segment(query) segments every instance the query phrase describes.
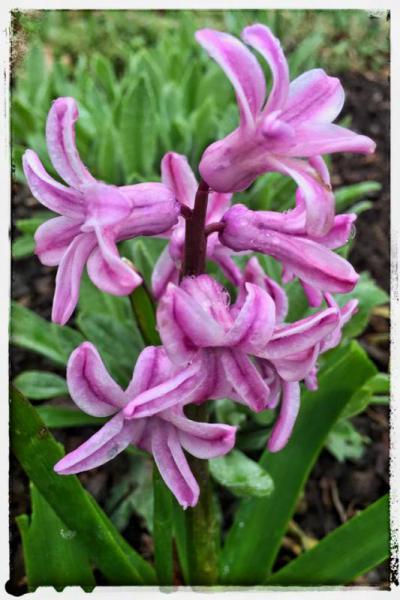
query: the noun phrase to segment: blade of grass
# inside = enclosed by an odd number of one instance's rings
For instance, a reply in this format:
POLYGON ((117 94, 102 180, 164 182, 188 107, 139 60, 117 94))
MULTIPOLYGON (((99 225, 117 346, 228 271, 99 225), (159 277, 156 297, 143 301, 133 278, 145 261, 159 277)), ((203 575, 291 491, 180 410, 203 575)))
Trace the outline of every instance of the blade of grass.
POLYGON ((271 496, 242 502, 226 540, 221 562, 221 582, 225 584, 246 585, 261 584, 270 573, 290 519, 294 512, 297 500, 330 430, 337 420, 344 407, 355 391, 376 373, 376 369, 363 350, 355 341, 347 346, 335 350, 327 361, 319 378, 319 389, 315 392, 307 392, 303 393, 301 410, 291 438, 285 449, 275 455, 265 451, 259 463, 268 471, 274 482, 275 489, 271 496))
POLYGON ((173 581, 173 563, 172 540, 172 495, 161 477, 156 465, 154 463, 153 468, 153 484, 154 504, 153 531, 155 562, 155 566, 159 585, 172 585, 173 581))
POLYGON ((56 474, 53 469, 54 464, 63 457, 63 450, 46 428, 36 411, 24 397, 16 390, 12 388, 10 400, 11 449, 28 476, 51 507, 68 529, 77 533, 92 559, 111 584, 133 584, 150 585, 155 583, 155 574, 153 569, 122 537, 102 510, 82 486, 76 476, 61 476, 56 474))
POLYGON ((289 563, 266 580, 266 585, 299 586, 340 585, 350 582, 375 567, 388 558, 390 549, 389 530, 389 497, 385 495, 363 511, 328 535, 313 548, 289 563))

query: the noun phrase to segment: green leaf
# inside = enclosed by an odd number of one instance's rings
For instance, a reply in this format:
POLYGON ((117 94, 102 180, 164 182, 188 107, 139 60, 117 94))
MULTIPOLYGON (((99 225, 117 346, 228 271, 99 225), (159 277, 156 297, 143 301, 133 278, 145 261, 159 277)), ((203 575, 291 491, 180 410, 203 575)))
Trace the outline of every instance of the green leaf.
POLYGON ((120 160, 118 150, 119 146, 115 138, 115 131, 112 123, 108 123, 104 128, 101 135, 98 146, 96 171, 99 178, 110 184, 116 184, 120 183, 119 164, 120 160))
POLYGON ((390 390, 389 381, 389 375, 385 373, 377 373, 376 375, 367 381, 365 385, 355 392, 352 397, 343 410, 340 417, 342 419, 351 417, 365 410, 370 403, 378 403, 387 404, 389 399, 388 396, 390 390))
POLYGON ((154 127, 155 100, 153 96, 148 78, 145 73, 141 73, 138 79, 130 90, 125 96, 122 102, 121 109, 121 115, 119 127, 119 139, 121 146, 123 163, 126 177, 133 172, 137 172, 143 175, 149 174, 152 168, 155 156, 157 133, 154 127))
POLYGON ((289 521, 294 512, 299 495, 332 427, 336 422, 342 410, 353 394, 360 387, 375 373, 376 369, 363 350, 355 341, 347 346, 336 349, 331 352, 319 375, 319 390, 312 392, 307 391, 303 394, 301 409, 290 440, 283 450, 274 454, 265 451, 260 461, 260 465, 267 470, 274 482, 274 491, 268 498, 245 500, 236 514, 234 523, 227 537, 221 562, 222 567, 221 584, 246 585, 261 584, 270 572, 279 549, 289 521))
POLYGON ((34 400, 41 400, 54 398, 60 396, 68 395, 68 388, 65 379, 58 375, 49 372, 39 371, 26 371, 18 375, 14 380, 14 385, 28 398, 34 400))
POLYGON ((50 323, 37 315, 32 311, 16 302, 11 302, 11 342, 16 345, 40 354, 48 358, 56 363, 64 366, 73 350, 85 340, 80 333, 67 326, 60 326, 54 323, 50 323))
POLYGON ((164 482, 160 474, 156 465, 153 465, 153 486, 154 504, 153 531, 155 562, 155 566, 159 585, 172 585, 173 581, 172 526, 173 528, 172 511, 172 494, 164 482))
POLYGON ((10 400, 11 448, 27 475, 67 529, 76 532, 77 537, 85 547, 90 557, 111 584, 125 585, 134 584, 151 585, 155 583, 155 575, 152 568, 122 537, 96 502, 82 486, 75 475, 61 476, 54 473, 53 466, 64 456, 61 447, 46 428, 36 411, 20 393, 13 389, 10 400))
POLYGON ((389 507, 389 496, 385 495, 366 509, 328 535, 313 548, 289 563, 266 580, 265 585, 290 586, 330 586, 342 585, 352 582, 358 577, 374 568, 388 558, 390 550, 389 507))
POLYGON ((133 320, 119 321, 107 315, 99 314, 92 312, 78 314, 77 324, 87 339, 95 345, 111 375, 124 387, 128 384, 132 376, 133 368, 140 353, 144 346, 143 340, 133 320))
POLYGON ((350 208, 354 203, 370 193, 379 191, 382 187, 380 183, 372 181, 368 181, 362 183, 346 186, 335 191, 336 207, 337 212, 343 212, 350 208))
POLYGON ((50 211, 39 211, 34 218, 30 218, 24 219, 20 219, 15 222, 16 227, 20 232, 28 234, 32 236, 34 235, 38 227, 49 219, 57 216, 56 214, 50 211))
POLYGON ((131 318, 133 322, 133 314, 128 297, 114 296, 101 291, 91 282, 86 273, 81 280, 80 292, 78 310, 83 313, 95 313, 110 317, 119 321, 125 322, 131 318))
POLYGON ((22 539, 24 558, 29 590, 33 591, 40 586, 54 586, 57 591, 62 591, 65 586, 82 586, 89 592, 96 585, 86 550, 76 532, 65 528, 64 524, 39 492, 35 486, 31 483, 31 498, 32 514, 30 518, 26 515, 20 515, 16 519, 22 539))
POLYGON ((251 497, 263 497, 268 496, 272 493, 274 488, 273 481, 267 471, 257 463, 238 450, 232 450, 229 454, 209 460, 210 471, 215 480, 221 485, 228 488, 231 492, 238 496, 251 497))
POLYGON ((127 256, 132 262, 143 278, 148 288, 151 289, 151 278, 154 266, 165 246, 165 242, 166 241, 154 238, 139 238, 130 243, 129 242, 122 246, 127 256))
POLYGON ((35 409, 47 428, 59 428, 101 425, 105 423, 107 419, 95 417, 89 415, 79 410, 62 406, 46 405, 41 405, 35 409))
POLYGON ((131 295, 131 301, 134 314, 141 334, 146 345, 160 345, 161 343, 160 337, 157 328, 154 303, 149 293, 142 284, 131 295))
POLYGON ((351 422, 346 419, 342 419, 335 424, 329 433, 326 442, 326 447, 338 461, 343 462, 348 459, 355 460, 360 459, 364 451, 365 445, 371 440, 366 436, 361 435, 354 427, 351 422))
POLYGON ((350 337, 355 337, 360 335, 364 330, 368 323, 372 309, 375 307, 388 302, 389 298, 386 292, 375 283, 368 273, 362 273, 358 282, 353 291, 347 294, 341 294, 336 297, 338 304, 342 306, 351 299, 359 299, 358 311, 344 328, 344 335, 350 337))
POLYGON ((13 241, 12 246, 12 257, 16 260, 24 258, 33 255, 35 247, 35 243, 33 237, 30 235, 24 235, 19 237, 13 241))

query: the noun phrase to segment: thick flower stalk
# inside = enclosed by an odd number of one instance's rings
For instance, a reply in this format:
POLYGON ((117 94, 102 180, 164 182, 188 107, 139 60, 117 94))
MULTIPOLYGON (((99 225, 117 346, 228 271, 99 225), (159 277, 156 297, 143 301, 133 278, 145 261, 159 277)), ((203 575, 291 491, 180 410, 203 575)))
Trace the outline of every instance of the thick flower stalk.
MULTIPOLYGON (((179 277, 183 262, 185 235, 185 220, 182 215, 169 234, 170 241, 161 254, 154 268, 152 276, 152 290, 156 299, 160 298, 165 291, 169 282, 178 283, 179 277)), ((161 165, 162 181, 173 193, 182 206, 193 210, 198 184, 186 158, 176 153, 170 152, 163 157, 161 165)), ((229 281, 238 286, 241 280, 241 271, 231 257, 232 252, 218 240, 217 232, 213 232, 208 236, 206 253, 208 258, 219 266, 229 281)), ((206 226, 220 220, 231 204, 231 194, 224 194, 212 191, 209 195, 205 222, 206 226)))
POLYGON ((194 506, 198 501, 199 487, 190 469, 183 450, 194 456, 204 459, 220 456, 230 451, 235 442, 235 428, 227 425, 193 422, 183 414, 182 404, 188 401, 188 397, 199 400, 205 397, 192 394, 204 376, 196 364, 184 369, 177 369, 169 360, 163 348, 149 346, 141 354, 136 364, 132 379, 125 391, 111 378, 94 346, 89 343, 84 343, 71 354, 67 369, 67 381, 71 397, 78 407, 88 414, 99 417, 110 416, 110 420, 86 442, 60 460, 54 467, 57 472, 63 475, 82 472, 101 465, 118 455, 130 444, 143 449, 152 454, 162 477, 183 507, 194 506), (140 407, 144 396, 146 411, 135 411, 135 418, 128 418, 125 409, 127 405, 140 407), (170 397, 169 408, 158 410, 154 408, 154 395, 159 399, 167 397, 166 406, 170 397), (153 402, 149 402, 149 394, 153 394, 153 402))
POLYGON ((213 190, 227 193, 245 190, 260 174, 272 171, 279 172, 293 178, 302 190, 307 208, 306 230, 309 235, 322 236, 331 228, 334 216, 334 198, 330 186, 320 176, 314 164, 315 157, 339 151, 369 153, 374 152, 375 144, 371 139, 331 123, 341 111, 344 101, 344 91, 339 80, 329 76, 321 69, 311 69, 290 82, 287 62, 279 42, 265 25, 256 24, 245 28, 242 34, 243 40, 259 52, 270 66, 273 78, 272 88, 267 99, 265 79, 261 67, 254 56, 243 43, 231 35, 214 30, 206 29, 196 32, 196 39, 222 68, 235 89, 240 115, 240 126, 225 138, 210 145, 204 152, 199 167, 201 175, 213 190))
POLYGON ((127 295, 143 282, 141 276, 118 255, 117 242, 141 235, 154 235, 166 231, 178 220, 179 205, 170 189, 159 183, 147 183, 119 187, 96 180, 82 163, 75 145, 75 123, 78 117, 78 110, 74 98, 58 98, 53 104, 48 114, 46 130, 47 146, 50 158, 55 169, 69 187, 54 180, 45 170, 38 156, 31 150, 26 151, 23 158, 24 172, 33 196, 46 207, 62 216, 51 219, 39 227, 35 235, 36 253, 43 265, 58 267, 52 314, 52 321, 65 325, 73 312, 78 300, 81 275, 86 263, 89 276, 97 288, 114 295, 127 295))

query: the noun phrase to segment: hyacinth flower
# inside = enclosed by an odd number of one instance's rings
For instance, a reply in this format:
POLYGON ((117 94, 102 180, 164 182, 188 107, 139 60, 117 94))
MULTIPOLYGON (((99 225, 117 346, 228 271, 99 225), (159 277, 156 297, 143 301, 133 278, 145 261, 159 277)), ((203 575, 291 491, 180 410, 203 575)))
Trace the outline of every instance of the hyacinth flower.
MULTIPOLYGON (((152 290, 156 299, 160 298, 165 291, 169 282, 178 283, 179 273, 182 266, 185 235, 185 217, 180 216, 178 222, 169 233, 170 241, 161 254, 154 268, 152 276, 152 290)), ((185 156, 170 151, 163 158, 161 164, 162 181, 173 193, 181 205, 193 209, 198 184, 185 156)), ((208 236, 207 245, 207 258, 218 264, 229 281, 238 286, 241 280, 241 274, 240 270, 231 257, 231 250, 220 243, 216 231, 208 236)), ((224 194, 216 192, 211 192, 208 199, 207 212, 205 220, 206 225, 220 220, 231 204, 231 194, 224 194)))
POLYGON ((51 210, 61 215, 46 222, 39 227, 35 235, 36 253, 45 266, 58 266, 52 316, 54 322, 65 324, 74 310, 78 299, 81 276, 86 263, 90 279, 100 289, 114 295, 125 295, 131 293, 142 281, 140 275, 118 255, 117 242, 141 235, 155 235, 167 230, 176 222, 179 212, 179 205, 170 189, 160 183, 146 183, 120 187, 109 185, 95 179, 81 161, 75 143, 75 123, 78 118, 78 109, 74 99, 66 97, 56 99, 49 111, 46 128, 47 149, 53 166, 68 187, 53 179, 45 170, 38 156, 31 150, 26 151, 23 158, 23 165, 26 178, 32 193, 38 201, 51 210))
POLYGON ((331 250, 345 244, 349 238, 355 215, 339 215, 335 217, 331 228, 325 236, 317 238, 305 234, 305 221, 300 192, 297 196, 298 202, 297 207, 286 213, 266 211, 253 211, 241 204, 236 204, 225 213, 222 220, 222 230, 219 235, 221 242, 235 251, 253 250, 271 256, 283 264, 284 270, 284 280, 288 281, 295 275, 300 279, 311 305, 318 306, 322 299, 321 291, 331 293, 349 293, 357 283, 359 276, 349 262, 331 250))
POLYGON ((260 65, 255 57, 243 43, 229 34, 209 29, 200 30, 196 34, 196 39, 224 71, 235 89, 240 115, 239 127, 223 139, 211 144, 205 151, 201 159, 199 170, 203 178, 213 190, 225 193, 243 191, 260 175, 267 172, 278 172, 292 177, 303 192, 307 208, 306 230, 309 235, 322 236, 331 228, 334 215, 334 200, 330 185, 321 179, 312 159, 321 155, 337 152, 373 153, 376 144, 369 138, 332 123, 342 109, 345 95, 339 79, 329 76, 321 69, 311 69, 290 82, 288 65, 279 42, 265 25, 257 24, 243 29, 242 36, 243 41, 259 52, 270 66, 273 79, 272 87, 267 100, 265 79, 260 65))
MULTIPOLYGON (((295 323, 286 325, 277 322, 275 303, 267 291, 258 285, 247 282, 243 284, 247 296, 241 295, 239 307, 229 305, 229 296, 219 283, 207 275, 184 278, 180 286, 169 285, 158 306, 157 319, 161 339, 170 359, 177 364, 186 365, 205 356, 216 365, 209 373, 209 378, 219 377, 233 388, 234 399, 248 405, 253 411, 260 411, 268 407, 271 397, 270 389, 251 357, 266 358, 278 369, 285 373, 285 379, 298 380, 299 365, 291 365, 286 358, 294 354, 307 353, 336 328, 339 322, 338 308, 330 307, 295 323), (287 373, 294 371, 292 378, 287 373)), ((309 364, 310 360, 307 354, 301 363, 309 364)))
POLYGON ((182 406, 188 395, 193 397, 193 389, 198 388, 199 376, 204 379, 204 372, 201 376, 198 367, 194 364, 185 369, 177 369, 168 359, 162 347, 149 346, 141 353, 135 367, 132 379, 125 392, 109 375, 96 349, 92 344, 85 342, 72 353, 67 366, 67 382, 72 399, 80 409, 90 415, 101 417, 112 417, 105 425, 79 447, 62 458, 53 468, 61 475, 79 473, 99 466, 115 457, 131 444, 152 454, 162 477, 183 508, 196 505, 199 495, 199 486, 190 469, 184 451, 199 458, 206 459, 227 454, 234 445, 236 428, 231 426, 190 421, 185 415, 182 406), (146 403, 147 415, 135 413, 135 418, 127 418, 124 408, 130 403, 141 403, 141 396, 155 390, 158 395, 174 395, 174 403, 168 408, 154 413, 154 405, 146 403))

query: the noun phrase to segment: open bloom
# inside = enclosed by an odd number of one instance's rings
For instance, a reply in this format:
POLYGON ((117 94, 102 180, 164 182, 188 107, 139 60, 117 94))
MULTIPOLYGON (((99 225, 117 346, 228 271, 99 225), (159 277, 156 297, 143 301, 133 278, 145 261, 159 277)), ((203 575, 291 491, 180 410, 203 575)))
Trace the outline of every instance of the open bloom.
MULTIPOLYGON (((183 258, 185 231, 185 219, 181 216, 169 235, 170 239, 169 243, 161 254, 154 268, 152 278, 152 288, 154 296, 158 299, 164 292, 169 282, 177 283, 183 258)), ((163 157, 161 165, 162 181, 173 193, 180 203, 192 209, 193 207, 198 184, 185 156, 170 151, 163 157)), ((242 278, 240 270, 231 257, 231 250, 220 243, 217 234, 213 233, 208 236, 207 245, 207 257, 218 264, 228 279, 237 286, 242 278)), ((224 194, 216 192, 211 192, 208 199, 206 225, 220 220, 225 212, 229 208, 231 201, 231 194, 224 194)))
MULTIPOLYGON (((306 353, 302 360, 309 360, 308 354, 317 344, 335 329, 339 321, 338 309, 331 307, 292 324, 277 324, 275 302, 266 289, 248 282, 244 284, 245 294, 241 292, 239 306, 229 306, 229 297, 220 284, 207 275, 184 278, 180 286, 169 285, 159 304, 157 318, 161 339, 170 359, 177 364, 184 365, 206 356, 214 366, 211 379, 215 376, 233 388, 234 399, 246 404, 256 412, 268 407, 270 400, 270 389, 258 369, 252 357, 266 358, 278 369, 286 374, 285 380, 298 380, 296 371, 291 378, 287 376, 291 369, 295 372, 295 365, 288 365, 286 359, 293 354, 306 353)), ((280 307, 279 311, 281 319, 285 308, 280 307)))
POLYGON ((162 477, 183 508, 196 505, 199 495, 199 487, 191 471, 183 450, 199 458, 207 459, 222 455, 230 451, 235 441, 235 427, 192 421, 185 416, 181 403, 185 403, 197 385, 199 370, 195 364, 185 369, 177 369, 168 359, 162 347, 147 347, 141 354, 136 364, 131 382, 125 391, 111 378, 94 346, 89 343, 84 343, 72 353, 68 363, 67 380, 72 399, 85 413, 96 416, 111 416, 110 420, 88 440, 60 460, 54 468, 57 473, 65 475, 85 471, 99 466, 112 459, 131 444, 143 449, 152 454, 162 477), (159 398, 163 394, 173 396, 175 402, 168 408, 154 413, 154 405, 149 408, 150 416, 143 416, 136 412, 134 418, 127 418, 124 408, 130 403, 141 402, 141 397, 155 390, 159 398))
POLYGON ((246 28, 242 33, 243 40, 258 51, 269 64, 273 78, 272 88, 266 101, 266 86, 262 69, 254 56, 239 40, 228 34, 208 29, 199 30, 196 34, 196 39, 222 68, 234 87, 240 111, 240 126, 223 139, 212 144, 204 151, 199 168, 202 177, 213 189, 220 192, 233 192, 245 190, 260 174, 271 171, 279 172, 293 178, 302 190, 307 207, 306 231, 309 235, 320 236, 326 234, 332 224, 334 213, 334 201, 330 186, 320 176, 312 160, 320 155, 339 151, 369 153, 374 151, 375 145, 372 140, 331 123, 341 111, 344 101, 344 92, 339 79, 329 76, 321 69, 311 69, 290 82, 287 62, 279 42, 267 27, 257 24, 246 28))
POLYGON ((39 227, 35 235, 36 252, 42 263, 48 266, 58 266, 52 316, 53 321, 63 324, 69 319, 77 303, 81 276, 86 262, 89 276, 95 285, 102 290, 115 295, 127 295, 143 281, 136 271, 119 256, 116 242, 141 235, 155 235, 168 229, 177 221, 179 205, 170 189, 159 183, 147 183, 120 187, 109 185, 95 179, 81 161, 75 143, 74 125, 78 117, 78 110, 74 98, 57 98, 53 104, 47 117, 46 136, 49 155, 55 169, 69 186, 63 185, 48 175, 37 155, 31 150, 26 151, 23 158, 24 172, 33 195, 46 207, 62 216, 51 219, 39 227))
POLYGON ((356 284, 359 276, 349 262, 331 250, 344 245, 348 240, 355 215, 349 214, 335 216, 332 226, 325 236, 316 238, 306 234, 305 225, 305 211, 303 207, 302 192, 297 192, 297 207, 285 213, 266 211, 253 211, 241 204, 236 204, 225 213, 222 221, 224 228, 219 237, 222 243, 236 251, 252 250, 269 255, 281 262, 284 268, 284 280, 288 282, 295 274, 301 281, 312 306, 318 306, 322 299, 321 292, 346 293, 352 290, 356 284))

